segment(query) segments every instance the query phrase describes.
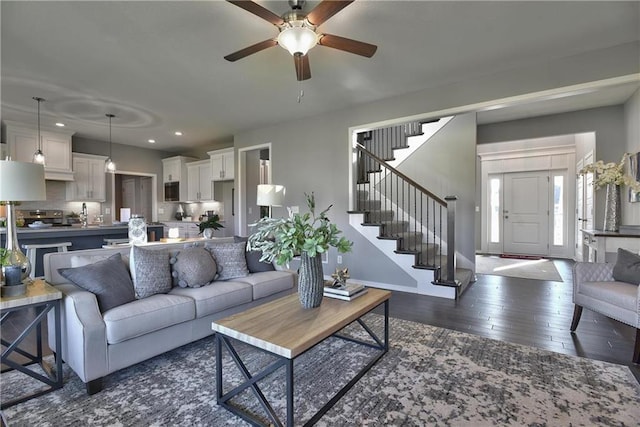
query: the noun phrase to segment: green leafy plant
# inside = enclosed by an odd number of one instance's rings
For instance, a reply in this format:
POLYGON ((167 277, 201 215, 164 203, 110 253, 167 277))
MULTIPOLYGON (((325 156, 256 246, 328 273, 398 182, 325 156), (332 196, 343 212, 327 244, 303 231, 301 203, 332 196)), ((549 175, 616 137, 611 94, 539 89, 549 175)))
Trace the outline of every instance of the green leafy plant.
POLYGON ((199 234, 202 234, 205 229, 210 228, 214 230, 217 230, 225 227, 219 223, 219 215, 216 214, 207 218, 206 220, 201 222, 198 224, 199 228, 199 234))
POLYGON ((9 255, 9 251, 5 248, 0 248, 0 266, 3 266, 8 261, 9 255))
POLYGON ((313 191, 310 195, 305 193, 308 208, 310 212, 302 214, 293 214, 286 218, 274 218, 264 217, 253 225, 257 231, 248 238, 248 250, 259 250, 263 253, 261 261, 275 262, 280 265, 287 263, 294 257, 306 252, 309 257, 314 257, 325 252, 331 247, 336 247, 340 253, 345 253, 351 250, 353 243, 344 237, 339 236, 342 232, 331 222, 327 215, 331 205, 316 216, 315 211, 315 199, 313 191))

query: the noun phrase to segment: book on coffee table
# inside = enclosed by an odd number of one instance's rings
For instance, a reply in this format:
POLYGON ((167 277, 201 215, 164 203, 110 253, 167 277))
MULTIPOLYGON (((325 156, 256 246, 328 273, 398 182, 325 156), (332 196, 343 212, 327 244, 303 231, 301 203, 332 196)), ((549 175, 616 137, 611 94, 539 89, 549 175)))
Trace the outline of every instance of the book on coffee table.
POLYGON ((327 286, 324 287, 324 292, 333 294, 346 296, 350 296, 364 289, 364 285, 360 284, 353 283, 349 283, 339 287, 335 287, 327 286))
POLYGON ((330 298, 338 299, 346 301, 350 301, 363 295, 367 293, 368 289, 367 289, 363 287, 361 290, 351 295, 344 295, 328 292, 327 292, 325 287, 325 289, 324 296, 330 298))

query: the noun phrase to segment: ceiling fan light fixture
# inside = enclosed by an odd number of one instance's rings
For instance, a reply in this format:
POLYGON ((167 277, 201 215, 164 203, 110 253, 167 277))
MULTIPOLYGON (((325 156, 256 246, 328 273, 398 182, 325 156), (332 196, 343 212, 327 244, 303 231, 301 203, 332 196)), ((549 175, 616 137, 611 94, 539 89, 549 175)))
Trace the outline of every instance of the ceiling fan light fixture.
POLYGON ((299 54, 303 56, 318 43, 318 37, 315 31, 303 25, 298 25, 285 28, 279 33, 277 41, 280 46, 289 51, 291 55, 299 54))

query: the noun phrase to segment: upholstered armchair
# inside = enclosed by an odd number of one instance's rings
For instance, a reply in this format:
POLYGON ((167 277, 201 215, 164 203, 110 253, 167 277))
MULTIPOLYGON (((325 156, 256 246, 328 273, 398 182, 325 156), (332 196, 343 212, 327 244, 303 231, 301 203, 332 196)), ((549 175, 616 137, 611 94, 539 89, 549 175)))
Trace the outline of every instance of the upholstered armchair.
POLYGON ((621 281, 614 280, 614 264, 578 262, 573 266, 573 301, 575 305, 573 318, 570 330, 574 333, 577 327, 584 307, 636 328, 636 334, 634 352, 632 361, 636 364, 640 363, 640 286, 636 283, 640 283, 640 276, 635 284, 621 281))

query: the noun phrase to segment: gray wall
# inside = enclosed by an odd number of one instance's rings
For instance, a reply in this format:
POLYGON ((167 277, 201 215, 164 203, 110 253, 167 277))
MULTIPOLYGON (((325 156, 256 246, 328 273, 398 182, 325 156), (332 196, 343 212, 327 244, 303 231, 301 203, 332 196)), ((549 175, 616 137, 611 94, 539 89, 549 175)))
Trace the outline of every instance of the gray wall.
POLYGON ((476 121, 475 112, 456 116, 422 146, 410 157, 397 168, 442 199, 449 195, 458 197, 456 204, 456 250, 467 259, 465 264, 461 262, 460 266, 475 265, 475 237, 474 210, 476 202, 475 184, 476 180, 475 160, 476 156, 476 121))
MULTIPOLYGON (((157 198, 160 206, 164 198, 162 182, 162 164, 161 159, 175 155, 167 152, 119 144, 113 144, 112 151, 112 158, 116 165, 118 171, 136 172, 156 174, 158 179, 157 198)), ((105 156, 109 154, 109 143, 106 141, 102 141, 76 137, 72 137, 72 151, 75 152, 93 154, 105 156)), ((112 198, 111 193, 111 187, 109 183, 107 185, 107 198, 106 205, 110 204, 112 198)))
MULTIPOLYGON (((619 162, 626 150, 627 138, 628 131, 625 125, 625 108, 623 105, 603 107, 566 113, 478 126, 478 144, 552 136, 575 134, 589 132, 595 132, 596 143, 595 159, 607 162, 619 162)), ((596 190, 595 222, 596 228, 602 228, 604 216, 605 189, 596 190)), ((623 214, 622 219, 623 223, 628 224, 635 220, 632 215, 623 214)))
MULTIPOLYGON (((640 152, 640 89, 626 102, 624 106, 626 137, 625 151, 632 153, 640 152)), ((623 189, 622 219, 624 224, 631 224, 640 225, 640 203, 629 203, 625 188, 623 189)))
MULTIPOLYGON (((631 43, 545 63, 533 60, 529 66, 441 87, 437 87, 321 115, 237 133, 233 138, 236 149, 272 142, 272 180, 287 187, 287 205, 298 205, 304 207, 304 192, 315 191, 319 208, 334 204, 329 216, 345 233, 346 237, 354 241, 354 251, 344 256, 344 265, 349 266, 352 277, 392 284, 415 286, 415 282, 394 264, 379 253, 375 247, 350 228, 346 212, 349 208, 349 171, 351 167, 349 140, 349 128, 368 128, 382 121, 424 114, 430 117, 439 117, 465 111, 462 107, 477 103, 629 74, 638 73, 637 50, 640 43, 631 43)), ((305 89, 306 96, 299 108, 304 108, 304 102, 313 102, 314 90, 312 81, 305 89)), ((458 169, 475 170, 476 158, 460 163, 458 169)), ((333 271, 335 264, 335 253, 331 252, 325 273, 333 271)), ((295 102, 292 96, 290 101, 281 98, 278 102, 295 102)), ((451 145, 450 149, 454 154, 457 148, 451 145)), ((472 218, 469 223, 476 224, 472 218)))

